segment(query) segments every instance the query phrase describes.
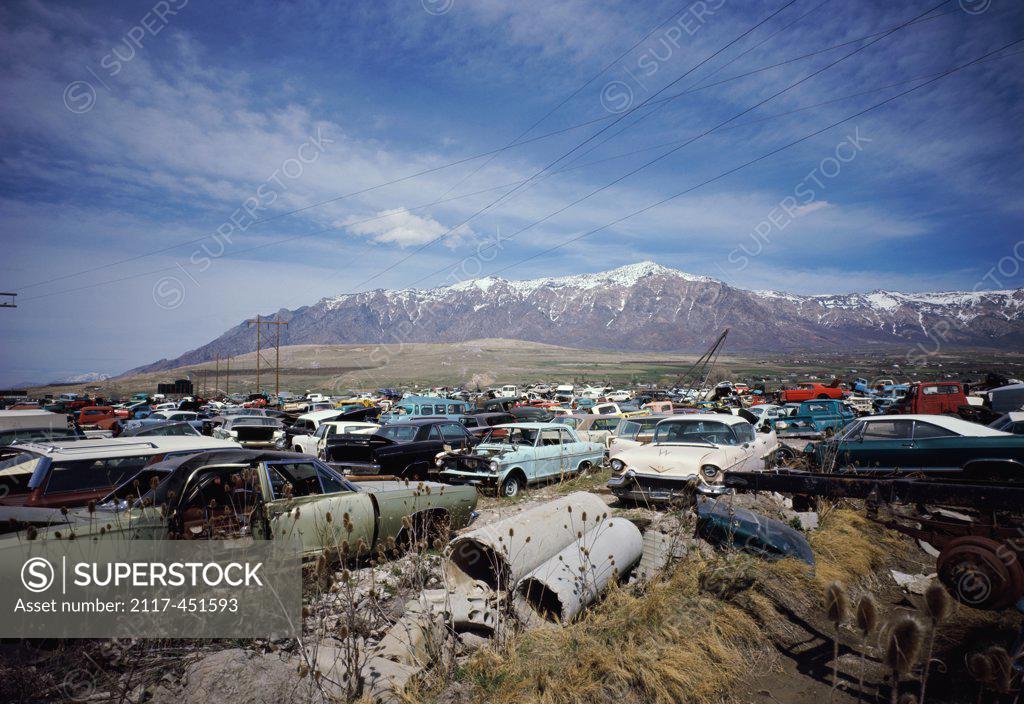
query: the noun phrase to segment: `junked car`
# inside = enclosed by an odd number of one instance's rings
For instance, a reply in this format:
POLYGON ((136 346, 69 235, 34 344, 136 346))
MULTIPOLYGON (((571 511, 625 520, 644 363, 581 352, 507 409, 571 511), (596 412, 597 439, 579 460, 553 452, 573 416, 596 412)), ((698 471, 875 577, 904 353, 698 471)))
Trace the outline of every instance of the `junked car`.
POLYGON ((283 448, 286 441, 285 432, 282 424, 278 419, 264 416, 233 416, 226 418, 222 424, 213 431, 213 437, 237 442, 241 447, 254 448, 283 448))
POLYGON ((458 420, 443 418, 420 418, 407 421, 387 424, 370 434, 361 433, 337 434, 327 439, 324 450, 324 457, 335 470, 347 476, 392 476, 404 479, 425 480, 434 465, 435 458, 447 448, 461 449, 473 446, 477 441, 458 420))
POLYGON ((302 555, 308 557, 348 544, 351 557, 372 552, 377 547, 403 542, 408 533, 407 516, 416 530, 456 529, 468 525, 477 501, 476 491, 469 487, 448 487, 430 483, 429 490, 402 482, 376 482, 364 486, 349 482, 318 460, 283 452, 235 449, 211 452, 170 460, 149 478, 155 486, 121 488, 92 512, 84 510, 68 512, 63 525, 39 532, 37 539, 55 538, 73 532, 75 539, 222 539, 247 538, 300 542, 302 555))
POLYGON ((655 428, 660 421, 669 416, 665 414, 656 414, 642 417, 619 419, 617 426, 608 441, 608 449, 609 455, 614 454, 623 450, 647 444, 653 440, 655 428))
POLYGON ((555 423, 516 423, 494 427, 472 451, 448 452, 436 459, 438 476, 446 483, 471 485, 497 491, 498 495, 511 498, 516 496, 529 485, 574 476, 602 463, 605 452, 605 444, 584 440, 571 428, 555 423))
POLYGON ((348 421, 329 421, 321 423, 315 432, 311 435, 294 436, 291 442, 293 451, 323 458, 325 449, 328 441, 332 436, 347 434, 369 434, 377 431, 381 426, 375 423, 348 421))
POLYGON ((237 443, 200 436, 172 437, 90 439, 17 445, 0 450, 0 504, 59 508, 81 506, 100 498, 144 466, 169 456, 190 454, 211 449, 237 448, 237 443))
POLYGON ((940 476, 958 475, 983 480, 1024 482, 1024 437, 953 417, 942 415, 890 415, 864 417, 850 424, 846 430, 831 440, 809 444, 805 450, 815 465, 839 471, 891 474, 919 473, 940 476))
POLYGON ((555 418, 553 422, 565 425, 574 429, 581 438, 593 442, 598 442, 607 447, 622 419, 615 416, 605 416, 593 414, 582 414, 578 415, 555 418))
POLYGON ((669 502, 692 497, 695 491, 712 494, 721 492, 721 480, 724 472, 733 469, 761 469, 774 460, 780 445, 773 429, 757 432, 749 420, 729 414, 693 414, 667 417, 657 424, 652 443, 612 453, 610 460, 613 475, 607 486, 618 498, 646 502, 669 502))
POLYGON ((825 436, 831 436, 857 417, 856 412, 840 400, 825 399, 825 400, 804 401, 796 413, 776 420, 774 426, 779 437, 815 438, 825 436))

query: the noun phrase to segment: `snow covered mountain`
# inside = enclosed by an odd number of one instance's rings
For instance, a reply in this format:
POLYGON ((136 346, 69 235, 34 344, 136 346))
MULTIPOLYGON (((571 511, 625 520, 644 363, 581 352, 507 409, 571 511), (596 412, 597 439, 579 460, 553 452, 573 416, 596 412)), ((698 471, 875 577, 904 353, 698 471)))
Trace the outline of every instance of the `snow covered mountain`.
MULTIPOLYGON (((877 345, 933 348, 937 339, 944 345, 1018 349, 1024 344, 1024 290, 914 294, 882 291, 860 294, 799 296, 775 291, 742 290, 708 277, 689 274, 646 261, 599 273, 519 281, 488 277, 432 289, 377 290, 324 299, 310 306, 277 312, 290 325, 282 330, 282 344, 323 344, 425 342, 454 342, 482 338, 510 338, 575 347, 627 350, 694 351, 705 349, 726 326, 730 328, 729 351, 806 351, 863 348, 877 345)), ((255 330, 242 323, 210 343, 172 360, 162 360, 132 372, 162 370, 255 350, 255 330)))

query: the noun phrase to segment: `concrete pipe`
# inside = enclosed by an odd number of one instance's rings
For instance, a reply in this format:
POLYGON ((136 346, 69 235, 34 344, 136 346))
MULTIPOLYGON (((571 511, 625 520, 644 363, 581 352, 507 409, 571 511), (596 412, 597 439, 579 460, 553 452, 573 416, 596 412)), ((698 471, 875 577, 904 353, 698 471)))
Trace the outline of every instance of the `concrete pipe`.
POLYGON ((604 590, 612 580, 625 573, 640 561, 643 551, 643 540, 640 530, 631 522, 622 518, 609 518, 589 530, 582 538, 575 541, 524 577, 517 586, 517 595, 535 612, 549 621, 567 622, 572 620, 604 590))
POLYGON ((558 553, 606 517, 609 509, 598 495, 585 492, 576 492, 491 524, 469 532, 453 540, 449 546, 448 570, 454 584, 470 579, 482 581, 495 591, 512 588, 524 576, 558 553))

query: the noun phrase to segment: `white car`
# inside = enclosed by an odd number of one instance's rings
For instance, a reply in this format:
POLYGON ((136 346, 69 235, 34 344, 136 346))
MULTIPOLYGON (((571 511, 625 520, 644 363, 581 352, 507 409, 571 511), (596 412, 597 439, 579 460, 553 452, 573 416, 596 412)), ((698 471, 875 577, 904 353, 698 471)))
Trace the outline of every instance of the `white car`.
POLYGON ((610 458, 613 476, 607 485, 614 495, 624 499, 651 502, 671 501, 691 495, 694 489, 703 493, 722 493, 720 483, 725 471, 763 469, 773 458, 780 446, 774 430, 758 431, 746 419, 730 414, 692 414, 671 416, 657 423, 651 443, 613 453, 610 458))
POLYGON ((313 435, 295 436, 292 440, 292 449, 297 452, 322 457, 328 438, 334 435, 343 434, 369 434, 380 428, 380 424, 364 422, 342 421, 329 421, 321 423, 313 435))
POLYGON ((608 401, 615 402, 622 402, 630 400, 632 398, 632 394, 626 390, 616 390, 606 395, 605 397, 608 401))

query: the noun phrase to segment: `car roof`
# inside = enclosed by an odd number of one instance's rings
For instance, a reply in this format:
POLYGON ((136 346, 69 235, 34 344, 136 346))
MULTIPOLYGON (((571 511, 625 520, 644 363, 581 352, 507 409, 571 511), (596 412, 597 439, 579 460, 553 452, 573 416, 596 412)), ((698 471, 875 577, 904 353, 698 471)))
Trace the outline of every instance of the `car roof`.
POLYGON ((297 419, 301 420, 305 419, 312 420, 319 420, 325 418, 329 418, 341 414, 342 412, 340 408, 333 408, 329 409, 325 409, 311 412, 299 415, 297 419))
POLYGON ((234 442, 201 436, 148 436, 144 438, 90 438, 73 441, 55 441, 20 443, 17 446, 40 454, 53 457, 128 456, 150 452, 154 454, 161 452, 197 449, 230 449, 236 446, 234 442))
POLYGON ((1012 434, 952 416, 928 414, 908 414, 904 415, 887 415, 869 416, 859 419, 863 421, 894 420, 916 420, 933 424, 961 435, 972 436, 1006 436, 1012 434))
POLYGON ((566 425, 561 423, 547 422, 523 422, 521 423, 511 423, 492 426, 495 428, 519 428, 536 430, 547 429, 568 429, 566 425))
POLYGON ((684 414, 668 416, 663 420, 697 420, 716 421, 731 425, 743 423, 750 424, 746 419, 732 414, 706 413, 699 413, 695 414, 684 414))

